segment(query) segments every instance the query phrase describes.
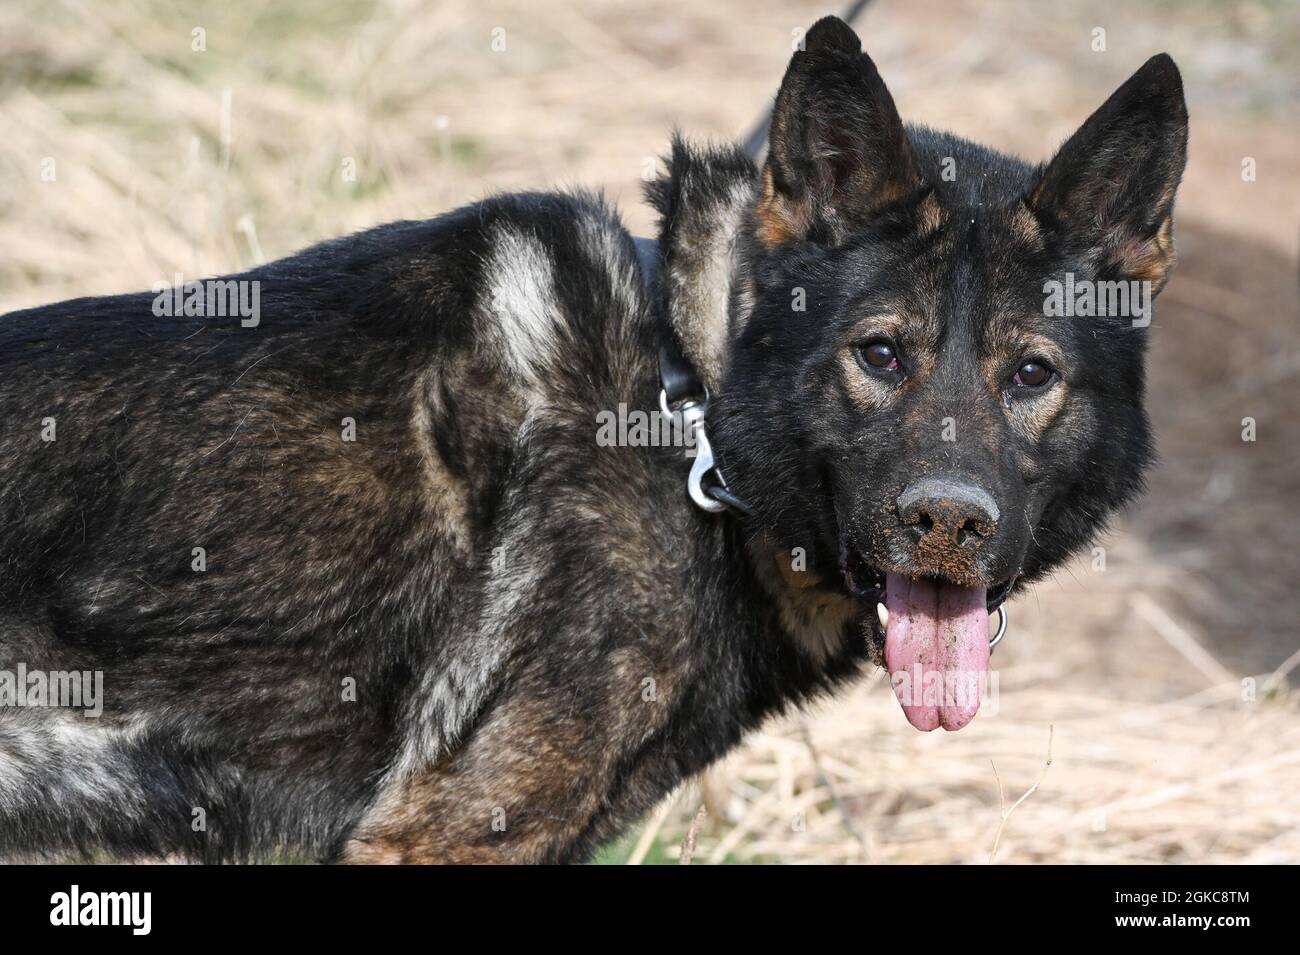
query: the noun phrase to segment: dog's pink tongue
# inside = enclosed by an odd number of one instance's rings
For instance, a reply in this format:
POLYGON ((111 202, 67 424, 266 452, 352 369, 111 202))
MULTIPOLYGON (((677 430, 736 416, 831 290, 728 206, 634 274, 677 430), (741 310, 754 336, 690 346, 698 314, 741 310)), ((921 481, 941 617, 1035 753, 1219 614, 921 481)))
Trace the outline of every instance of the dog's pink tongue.
POLYGON ((941 726, 950 731, 959 730, 975 717, 980 705, 980 695, 985 686, 989 658, 986 590, 890 574, 886 576, 885 603, 888 614, 884 653, 893 686, 910 724, 926 732, 941 726))

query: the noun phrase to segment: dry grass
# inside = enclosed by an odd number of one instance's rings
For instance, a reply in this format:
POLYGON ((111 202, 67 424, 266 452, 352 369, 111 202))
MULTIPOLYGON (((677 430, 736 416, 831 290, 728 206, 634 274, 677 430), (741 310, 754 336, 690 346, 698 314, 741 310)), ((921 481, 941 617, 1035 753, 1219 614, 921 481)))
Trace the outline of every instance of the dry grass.
POLYGON ((662 832, 665 843, 679 838, 700 799, 712 807, 713 823, 699 836, 696 861, 718 862, 728 857, 787 862, 898 863, 988 863, 1015 863, 1086 863, 1295 862, 1300 859, 1300 802, 1293 796, 1300 783, 1300 706, 1293 694, 1245 704, 1238 682, 1216 685, 1179 700, 1148 704, 1070 691, 1035 672, 1039 666, 1001 668, 1001 693, 1014 699, 1014 712, 982 717, 956 737, 916 734, 905 728, 886 682, 875 676, 852 694, 807 716, 790 718, 751 738, 743 750, 679 796, 662 832), (1036 787, 1003 822, 1002 811, 1032 787, 1036 787), (1000 800, 999 777, 1007 790, 1000 800))
MULTIPOLYGON (((1291 689, 1300 614, 1296 471, 1300 386, 1295 295, 1297 140, 1286 110, 1297 96, 1300 24, 1287 3, 1076 3, 878 0, 861 29, 906 115, 1038 157, 1048 151, 1150 53, 1168 48, 1184 68, 1193 116, 1192 159, 1179 207, 1184 264, 1166 295, 1153 351, 1152 406, 1166 454, 1146 506, 1108 544, 1105 573, 1084 561, 1016 603, 1011 635, 998 653, 999 707, 956 736, 912 732, 878 675, 838 699, 774 723, 650 819, 634 857, 675 852, 705 802, 692 861, 988 862, 998 838, 997 862, 1298 862, 1300 851, 1300 704, 1291 689), (1244 447, 1236 432, 1242 415, 1260 415, 1261 441, 1244 447), (1102 56, 1088 48, 1092 26, 1106 26, 1111 50, 1102 56), (1258 158, 1259 181, 1241 183, 1241 156, 1258 158), (1256 672, 1253 700, 1239 681, 1256 672)), ((651 227, 638 190, 673 125, 711 136, 739 137, 776 87, 794 30, 828 10, 826 2, 597 4, 391 0, 345 5, 240 0, 224 4, 21 0, 0 5, 0 308, 149 287, 158 281, 231 271, 382 220, 427 217, 497 189, 603 185, 638 233, 651 227), (493 28, 505 27, 507 52, 490 51, 493 28), (191 51, 192 29, 205 28, 207 51, 191 51), (44 160, 54 160, 56 181, 42 181, 44 160)))

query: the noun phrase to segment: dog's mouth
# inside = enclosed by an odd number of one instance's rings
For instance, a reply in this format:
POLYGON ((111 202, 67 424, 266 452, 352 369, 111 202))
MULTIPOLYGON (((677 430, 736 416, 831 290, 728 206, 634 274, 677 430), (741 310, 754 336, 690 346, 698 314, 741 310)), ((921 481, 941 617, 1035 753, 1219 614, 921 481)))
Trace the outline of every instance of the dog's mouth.
POLYGON ((880 570, 870 565, 844 538, 841 550, 841 567, 848 592, 875 610, 883 605, 883 646, 876 647, 891 678, 891 684, 909 722, 919 730, 959 730, 972 720, 978 711, 987 685, 989 650, 988 620, 990 612, 1004 600, 1015 582, 1013 578, 992 587, 966 586, 940 577, 914 576, 880 570))

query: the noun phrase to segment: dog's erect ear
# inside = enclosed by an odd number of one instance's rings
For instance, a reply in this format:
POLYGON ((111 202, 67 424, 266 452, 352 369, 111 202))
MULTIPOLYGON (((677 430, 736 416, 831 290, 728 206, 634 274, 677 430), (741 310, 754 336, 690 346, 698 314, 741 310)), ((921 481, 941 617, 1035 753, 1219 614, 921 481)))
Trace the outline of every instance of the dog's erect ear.
POLYGON ((1057 230, 1064 243, 1092 260, 1100 274, 1129 280, 1150 281, 1157 292, 1164 285, 1173 262, 1172 215, 1175 194, 1186 164, 1188 120, 1181 78, 1175 63, 1166 53, 1152 57, 1101 106, 1063 146, 1043 170, 1027 202, 1046 227, 1057 230))
POLYGON ((851 223, 913 194, 922 184, 911 146, 890 94, 853 30, 837 17, 827 17, 814 24, 805 36, 803 49, 793 55, 778 94, 772 118, 763 193, 755 215, 758 238, 770 248, 793 239, 835 243, 851 223))

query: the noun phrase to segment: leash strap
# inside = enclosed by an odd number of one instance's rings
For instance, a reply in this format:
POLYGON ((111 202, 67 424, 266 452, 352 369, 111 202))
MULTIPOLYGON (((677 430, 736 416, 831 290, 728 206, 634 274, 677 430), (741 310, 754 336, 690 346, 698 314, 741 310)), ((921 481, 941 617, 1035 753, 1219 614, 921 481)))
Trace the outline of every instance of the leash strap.
MULTIPOLYGON (((692 436, 696 453, 687 482, 688 494, 696 505, 706 512, 717 513, 730 509, 748 515, 753 515, 752 509, 730 491, 713 455, 706 428, 709 393, 682 350, 668 318, 668 303, 664 295, 662 320, 658 324, 658 352, 661 389, 660 406, 662 413, 669 418, 680 416, 683 429, 692 436)), ((634 238, 645 288, 653 301, 656 292, 659 267, 659 248, 656 239, 634 238)))
MULTIPOLYGON (((659 336, 658 349, 660 379, 667 406, 673 408, 689 400, 707 400, 707 390, 684 355, 667 318, 667 304, 665 300, 665 320, 658 325, 659 336)), ((634 242, 639 260, 644 284, 652 299, 655 293, 659 262, 658 241, 646 238, 635 238, 634 242)))

